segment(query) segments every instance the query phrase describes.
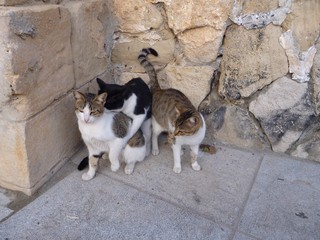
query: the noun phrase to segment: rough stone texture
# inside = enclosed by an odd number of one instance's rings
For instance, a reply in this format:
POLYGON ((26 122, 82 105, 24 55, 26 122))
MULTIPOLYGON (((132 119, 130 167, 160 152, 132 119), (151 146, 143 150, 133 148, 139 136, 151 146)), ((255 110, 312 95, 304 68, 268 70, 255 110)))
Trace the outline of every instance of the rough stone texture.
POLYGON ((153 47, 159 53, 159 57, 154 57, 150 56, 150 61, 156 66, 166 64, 172 60, 174 51, 175 43, 173 38, 170 39, 157 41, 153 46, 149 42, 137 40, 132 40, 129 42, 125 42, 120 41, 115 43, 112 53, 112 62, 116 64, 121 64, 129 69, 134 72, 144 72, 144 70, 139 63, 138 58, 140 52, 142 48, 153 47))
POLYGON ((140 33, 155 28, 159 28, 163 21, 162 15, 158 9, 154 5, 147 3, 143 0, 129 0, 125 1, 119 0, 115 0, 114 3, 115 14, 117 18, 118 26, 119 30, 123 32, 140 33))
POLYGON ((1 157, 0 180, 0 185, 14 190, 18 190, 30 195, 45 182, 66 160, 72 156, 81 142, 80 135, 77 127, 76 118, 74 111, 74 102, 72 93, 71 93, 61 100, 56 102, 40 113, 26 121, 16 122, 9 122, 2 120, 0 123, 0 147, 1 157))
POLYGON ((291 149, 289 153, 293 156, 303 158, 305 158, 320 162, 320 157, 319 159, 320 153, 320 122, 315 122, 317 123, 313 124, 306 129, 291 149))
POLYGON ((116 82, 117 84, 121 84, 122 85, 126 83, 132 79, 135 78, 140 78, 144 80, 148 85, 150 81, 150 80, 147 74, 136 73, 124 72, 120 75, 120 76, 118 80, 116 82))
POLYGON ((221 65, 221 76, 219 84, 219 94, 226 98, 234 100, 250 96, 254 93, 278 78, 284 76, 288 71, 288 65, 285 53, 279 42, 279 38, 281 34, 281 28, 271 25, 261 29, 247 31, 244 27, 232 25, 227 30, 224 45, 224 53, 221 65))
POLYGON ((0 56, 1 54, 0 67, 1 72, 0 79, 1 88, 0 101, 0 119, 13 120, 24 120, 44 109, 50 103, 64 94, 74 86, 74 81, 70 40, 71 33, 70 14, 65 8, 52 5, 45 5, 41 6, 36 6, 20 8, 6 8, 0 9, 0 37, 2 40, 0 44, 0 56))
MULTIPOLYGON (((232 21, 239 25, 243 25, 246 29, 253 29, 265 27, 267 25, 271 23, 275 25, 281 25, 286 18, 288 13, 290 13, 291 9, 291 1, 293 0, 285 0, 283 5, 282 5, 278 8, 274 9, 264 12, 253 13, 249 13, 242 15, 238 16, 237 17, 238 13, 234 11, 232 18, 231 16, 232 21)), ((266 4, 260 3, 249 7, 257 8, 258 7, 259 9, 264 7, 267 5, 271 6, 270 5, 274 2, 272 0, 270 3, 266 4)), ((244 4, 242 3, 244 2, 240 1, 236 3, 234 4, 244 4)), ((239 10, 242 8, 238 6, 236 9, 239 10)), ((248 3, 247 1, 247 4, 252 4, 252 2, 248 3)))
POLYGON ((225 144, 229 144, 243 148, 254 149, 265 149, 270 148, 268 141, 259 128, 258 124, 256 123, 247 110, 238 106, 229 105, 225 105, 220 103, 215 103, 217 108, 212 109, 212 113, 207 116, 206 120, 207 128, 206 137, 209 139, 214 139, 225 144))
POLYGON ((260 122, 262 127, 269 139, 272 145, 272 149, 277 152, 284 152, 290 149, 293 143, 297 141, 306 127, 310 126, 315 121, 315 117, 310 100, 310 94, 307 83, 298 83, 286 77, 284 77, 274 82, 273 82, 265 92, 260 94, 257 98, 250 103, 249 109, 260 122))
POLYGON ((188 67, 171 65, 170 63, 164 70, 166 74, 169 87, 178 89, 184 93, 191 101, 196 109, 203 99, 209 92, 209 82, 213 73, 213 69, 209 66, 192 66, 188 67))
POLYGON ((299 46, 295 41, 293 37, 292 32, 293 31, 289 30, 288 31, 282 34, 281 35, 279 40, 282 47, 285 49, 289 64, 289 72, 292 73, 292 79, 293 79, 299 82, 305 82, 309 81, 310 78, 309 73, 310 75, 310 70, 313 64, 314 57, 317 51, 315 47, 311 46, 308 50, 304 52, 300 52, 300 48, 299 46))
POLYGON ((194 63, 198 64, 202 64, 209 63, 213 61, 217 58, 218 52, 221 45, 224 33, 224 30, 217 30, 212 27, 203 27, 187 30, 182 33, 178 35, 179 42, 183 49, 183 51, 188 60, 194 63))
POLYGON ((320 22, 320 2, 317 0, 293 0, 292 3, 292 13, 288 15, 284 23, 284 28, 287 30, 291 30, 295 39, 298 43, 300 47, 302 52, 307 51, 314 43, 320 32, 319 24, 320 22))
POLYGON ((228 16, 232 10, 233 4, 233 0, 191 0, 183 1, 165 0, 156 2, 164 2, 167 15, 168 19, 168 24, 171 29, 177 34, 186 30, 195 28, 200 27, 209 26, 222 31, 226 28, 228 16))
POLYGON ((314 58, 313 67, 312 67, 310 75, 311 75, 311 83, 313 91, 313 99, 315 111, 318 116, 320 113, 320 38, 316 41, 315 47, 317 50, 317 51, 314 58))
POLYGON ((13 6, 22 4, 30 0, 0 0, 0 6, 13 6))
POLYGON ((76 87, 79 87, 103 72, 106 71, 106 67, 108 63, 107 53, 105 49, 106 34, 107 32, 108 24, 112 26, 109 20, 109 10, 106 2, 98 0, 85 2, 70 2, 65 5, 71 13, 72 21, 72 36, 71 40, 74 63, 74 71, 76 82, 76 87))

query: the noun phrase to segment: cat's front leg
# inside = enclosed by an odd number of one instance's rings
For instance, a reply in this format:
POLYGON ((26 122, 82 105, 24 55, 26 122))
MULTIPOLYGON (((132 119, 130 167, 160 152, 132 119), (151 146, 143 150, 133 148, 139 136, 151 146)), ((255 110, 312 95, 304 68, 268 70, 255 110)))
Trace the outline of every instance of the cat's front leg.
POLYGON ((90 180, 94 177, 98 167, 98 163, 99 157, 91 156, 89 156, 89 168, 88 172, 87 172, 82 175, 82 179, 86 181, 90 180))
POLYGON ((191 150, 191 165, 193 169, 193 170, 197 171, 201 170, 201 168, 197 161, 197 158, 199 150, 199 145, 193 145, 195 146, 190 146, 191 150))
POLYGON ((175 144, 173 144, 172 147, 174 160, 174 164, 173 171, 176 173, 180 173, 181 171, 181 145, 175 144))

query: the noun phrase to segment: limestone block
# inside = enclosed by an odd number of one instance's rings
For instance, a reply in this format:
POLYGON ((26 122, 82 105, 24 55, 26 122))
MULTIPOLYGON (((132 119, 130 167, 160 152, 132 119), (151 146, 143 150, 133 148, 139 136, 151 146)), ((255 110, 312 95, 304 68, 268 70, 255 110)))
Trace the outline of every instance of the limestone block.
POLYGON ((293 0, 292 3, 292 13, 288 15, 283 25, 286 30, 291 30, 295 39, 299 45, 302 52, 307 51, 314 43, 316 39, 320 32, 319 24, 320 22, 320 0, 293 0))
POLYGON ((172 60, 174 51, 175 42, 173 38, 172 39, 162 40, 157 41, 152 45, 148 42, 143 41, 139 40, 132 40, 128 42, 116 42, 113 49, 112 54, 112 62, 117 64, 121 64, 127 66, 134 72, 144 72, 144 69, 140 65, 138 58, 140 52, 142 48, 151 47, 156 49, 159 55, 158 57, 154 57, 150 56, 150 60, 155 66, 160 65, 166 64, 172 60))
POLYGON ((217 30, 212 27, 203 27, 184 31, 184 32, 178 35, 178 39, 185 55, 190 61, 198 64, 202 64, 209 63, 213 61, 217 58, 218 52, 222 43, 223 38, 224 34, 224 30, 217 30))
POLYGON ((233 0, 189 0, 183 1, 165 0, 163 1, 156 1, 159 2, 164 2, 169 26, 174 32, 176 34, 192 28, 208 26, 214 27, 215 29, 223 31, 225 29, 229 14, 230 14, 233 8, 233 0))
MULTIPOLYGON (((264 1, 260 2, 256 1, 246 1, 242 9, 243 2, 235 2, 235 5, 233 13, 230 19, 235 23, 239 25, 243 25, 247 29, 255 29, 264 27, 271 23, 275 25, 281 25, 291 11, 292 0, 283 0, 281 4, 279 3, 279 8, 270 9, 271 6, 274 6, 274 1, 264 1), (246 13, 240 15, 239 11, 244 12, 248 11, 248 9, 256 10, 257 12, 246 13), (263 8, 264 12, 260 12, 263 8)), ((278 7, 278 5, 275 6, 278 7)))
POLYGON ((223 104, 220 104, 213 108, 212 114, 211 112, 206 119, 207 128, 206 137, 222 143, 239 147, 260 150, 266 149, 270 148, 270 147, 266 138, 263 134, 259 127, 252 118, 247 110, 241 107, 223 104))
POLYGON ((94 1, 69 2, 65 5, 71 13, 72 19, 72 33, 71 42, 74 61, 74 71, 76 82, 76 87, 81 86, 106 70, 108 62, 107 54, 105 49, 105 45, 107 29, 113 27, 108 20, 109 10, 106 2, 99 0, 94 1))
POLYGON ((288 64, 286 55, 284 50, 279 43, 279 38, 281 34, 281 28, 276 26, 270 25, 262 29, 256 29, 248 31, 244 27, 232 25, 227 29, 224 44, 224 53, 221 65, 221 76, 219 82, 219 94, 228 99, 238 99, 251 96, 254 93, 278 78, 288 74, 288 64))
POLYGON ((316 114, 319 115, 320 113, 320 37, 315 45, 315 47, 317 51, 314 58, 313 66, 311 70, 311 81, 313 92, 313 100, 316 114))
POLYGON ((307 130, 301 137, 297 143, 295 147, 291 152, 291 155, 297 157, 301 158, 305 158, 316 161, 320 162, 320 157, 319 159, 320 153, 320 123, 316 124, 312 127, 307 130))
POLYGON ((153 5, 143 0, 125 0, 127 1, 119 0, 115 0, 114 3, 115 14, 117 19, 118 24, 118 28, 123 32, 136 33, 140 33, 151 29, 155 29, 160 27, 163 22, 162 16, 159 10, 153 5))
MULTIPOLYGON (((274 9, 278 8, 279 0, 260 1, 258 0, 247 0, 249 1, 244 1, 242 4, 241 13, 244 14, 250 14, 260 12, 267 12, 273 9, 274 9)), ((237 4, 241 4, 240 2, 237 4)))
POLYGON ((300 52, 300 48, 293 37, 292 32, 293 31, 289 30, 288 31, 282 34, 281 35, 279 40, 282 47, 285 49, 289 64, 289 72, 292 73, 292 79, 297 81, 300 82, 305 82, 309 81, 310 78, 309 73, 310 75, 310 70, 313 64, 314 57, 316 53, 317 49, 313 46, 312 46, 305 52, 300 52))
POLYGON ((1 72, 0 79, 0 85, 2 86, 0 90, 0 119, 13 120, 24 120, 42 110, 51 103, 71 89, 74 85, 74 81, 72 59, 72 54, 70 42, 71 31, 70 14, 65 8, 53 5, 43 5, 18 8, 2 8, 0 11, 0 40, 0 68, 1 72))
POLYGON ((1 154, 0 181, 1 186, 9 189, 21 191, 29 195, 33 193, 61 167, 75 152, 81 143, 80 133, 79 133, 74 110, 74 102, 72 93, 51 105, 43 111, 26 121, 15 122, 11 122, 3 120, 0 121, 0 150, 1 154))
POLYGON ((213 69, 209 66, 177 66, 170 64, 164 69, 166 74, 167 82, 169 87, 177 89, 184 93, 190 100, 196 108, 206 96, 208 94, 210 86, 210 80, 213 73, 213 69))
POLYGON ((134 78, 140 78, 144 80, 148 85, 150 81, 150 80, 147 74, 137 73, 124 72, 120 75, 119 79, 115 82, 118 84, 123 85, 129 81, 134 78))
POLYGON ((258 120, 272 145, 272 149, 277 152, 285 152, 291 148, 292 144, 296 142, 300 137, 304 130, 314 122, 316 121, 314 113, 311 105, 310 98, 311 98, 307 83, 298 83, 286 77, 284 77, 272 83, 265 92, 259 94, 257 98, 250 103, 249 109, 258 120))
POLYGON ((22 4, 30 0, 0 0, 0 6, 13 6, 22 4))

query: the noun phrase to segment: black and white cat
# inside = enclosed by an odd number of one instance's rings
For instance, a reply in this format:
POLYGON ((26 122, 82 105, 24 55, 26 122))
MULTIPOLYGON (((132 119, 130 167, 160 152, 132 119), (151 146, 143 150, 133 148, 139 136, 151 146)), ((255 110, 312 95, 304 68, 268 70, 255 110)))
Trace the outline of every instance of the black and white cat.
MULTIPOLYGON (((126 138, 128 140, 141 128, 143 134, 146 139, 146 156, 150 155, 151 147, 151 137, 152 133, 151 126, 151 114, 152 96, 149 88, 147 84, 140 78, 134 78, 125 84, 123 85, 113 84, 109 84, 98 78, 96 79, 100 89, 99 94, 107 92, 108 96, 104 107, 108 110, 118 112, 122 112, 133 120, 132 122, 132 126, 126 138)), ((84 169, 88 164, 88 159, 86 156, 79 165, 78 168, 80 170, 84 169)))
POLYGON ((141 162, 146 157, 146 142, 141 130, 139 130, 127 141, 128 135, 133 125, 132 119, 121 112, 116 112, 105 110, 104 105, 107 97, 107 93, 103 93, 98 95, 90 94, 84 94, 75 90, 74 94, 75 102, 75 112, 77 116, 79 129, 83 140, 88 148, 89 156, 89 171, 81 176, 83 180, 89 180, 94 177, 97 169, 99 159, 107 154, 111 164, 111 170, 116 171, 119 169, 120 165, 119 157, 122 152, 123 157, 126 164, 125 169, 125 174, 130 174, 133 172, 136 162, 141 162))

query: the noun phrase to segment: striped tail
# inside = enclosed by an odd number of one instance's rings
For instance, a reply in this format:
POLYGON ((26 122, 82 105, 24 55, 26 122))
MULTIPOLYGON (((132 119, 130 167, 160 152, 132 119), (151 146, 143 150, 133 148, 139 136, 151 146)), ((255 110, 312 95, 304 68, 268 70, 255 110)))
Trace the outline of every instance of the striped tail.
POLYGON ((142 49, 138 57, 138 61, 139 60, 141 65, 142 65, 149 76, 151 85, 151 91, 152 93, 155 89, 156 90, 160 89, 160 85, 159 85, 156 72, 152 64, 147 60, 147 56, 150 54, 155 55, 153 56, 158 56, 158 54, 156 50, 152 48, 145 48, 143 49, 142 49))

